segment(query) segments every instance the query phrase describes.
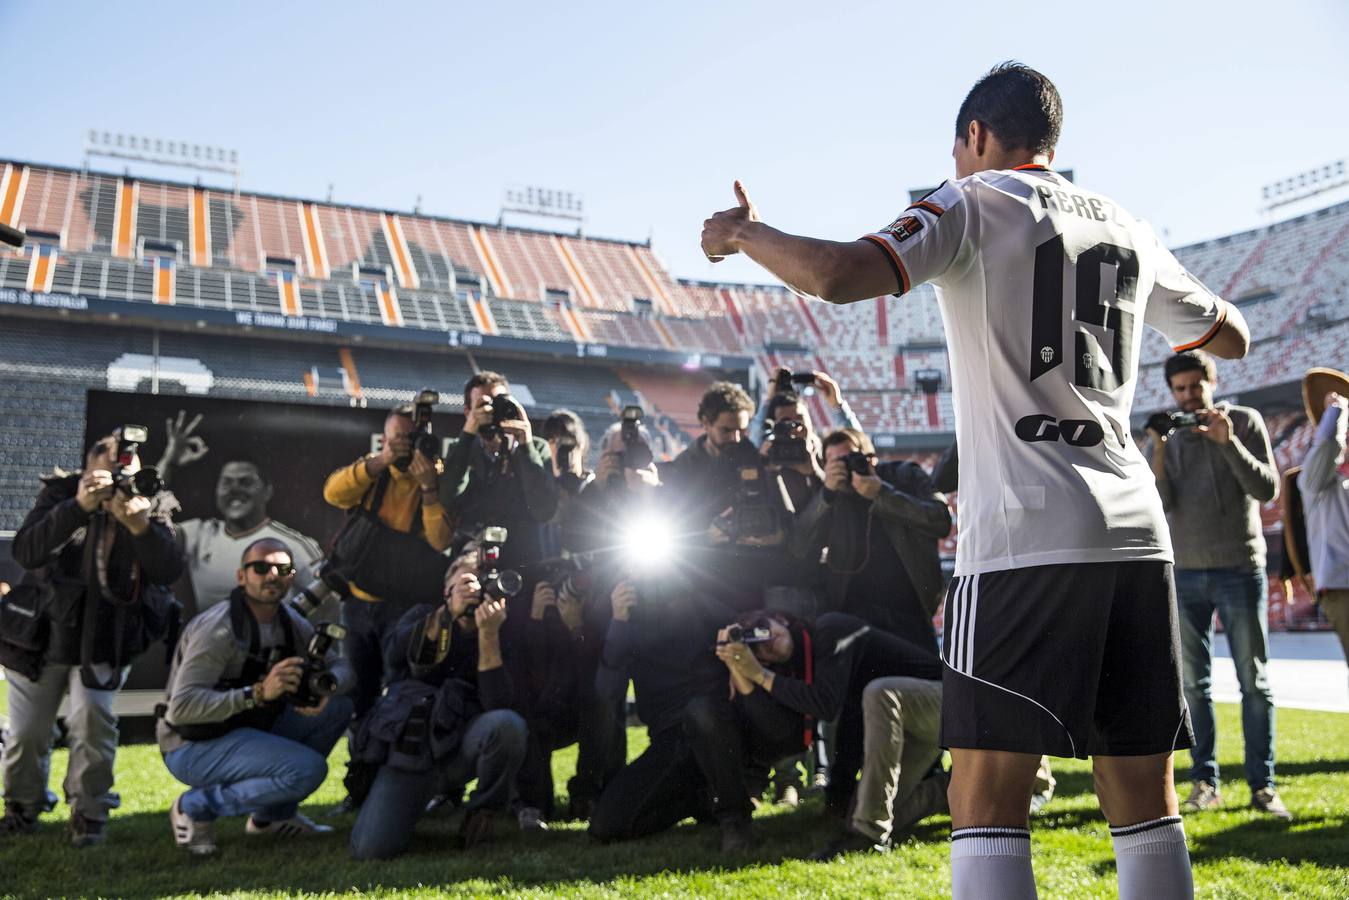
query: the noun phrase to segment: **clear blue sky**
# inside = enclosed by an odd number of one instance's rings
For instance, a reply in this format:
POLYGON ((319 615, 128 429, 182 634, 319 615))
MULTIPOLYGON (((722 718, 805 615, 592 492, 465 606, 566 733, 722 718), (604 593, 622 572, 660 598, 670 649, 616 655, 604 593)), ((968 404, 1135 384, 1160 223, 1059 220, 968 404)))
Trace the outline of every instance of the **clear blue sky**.
MULTIPOLYGON (((494 221, 507 184, 540 184, 585 196, 590 234, 653 241, 675 275, 763 281, 763 272, 743 259, 711 266, 696 246, 703 218, 732 202, 731 181, 741 176, 768 222, 788 230, 844 240, 889 222, 906 203, 906 190, 948 177, 954 114, 968 86, 992 63, 1014 57, 1039 68, 1057 82, 1065 101, 1065 126, 1056 163, 1166 231, 1173 246, 1257 225, 1260 185, 1349 155, 1349 2, 1191 3, 1180 0, 1074 4, 861 2, 498 3, 402 2, 69 3, 0 0, 0 57, 10 89, 0 109, 0 155, 67 165, 80 165, 83 133, 91 126, 235 147, 244 157, 244 189, 322 198, 332 182, 337 202, 410 210, 419 194, 426 212, 494 221)), ((192 180, 192 172, 139 167, 136 173, 192 180)))

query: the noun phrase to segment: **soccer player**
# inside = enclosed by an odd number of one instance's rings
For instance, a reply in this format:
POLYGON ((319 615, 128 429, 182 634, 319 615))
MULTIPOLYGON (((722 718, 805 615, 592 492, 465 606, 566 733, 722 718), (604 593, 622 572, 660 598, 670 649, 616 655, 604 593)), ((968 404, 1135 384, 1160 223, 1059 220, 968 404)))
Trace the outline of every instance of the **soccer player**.
POLYGON ((1160 499, 1128 426, 1144 322, 1160 330, 1180 349, 1204 346, 1217 357, 1240 358, 1250 342, 1243 318, 1186 272, 1149 227, 1106 197, 1074 185, 1050 169, 1062 119, 1060 95, 1045 75, 1018 63, 1005 63, 980 78, 959 108, 953 152, 957 177, 905 209, 890 226, 849 243, 790 236, 761 222, 741 183, 735 183, 738 205, 705 221, 701 247, 711 260, 742 251, 801 293, 840 304, 906 291, 929 280, 937 287, 950 354, 960 460, 960 544, 945 617, 943 743, 952 750, 952 868, 954 898, 1034 898, 1027 809, 1040 754, 1092 758, 1096 792, 1112 830, 1121 898, 1191 897, 1193 880, 1173 783, 1172 750, 1190 745, 1190 728, 1182 695, 1172 551, 1160 499))

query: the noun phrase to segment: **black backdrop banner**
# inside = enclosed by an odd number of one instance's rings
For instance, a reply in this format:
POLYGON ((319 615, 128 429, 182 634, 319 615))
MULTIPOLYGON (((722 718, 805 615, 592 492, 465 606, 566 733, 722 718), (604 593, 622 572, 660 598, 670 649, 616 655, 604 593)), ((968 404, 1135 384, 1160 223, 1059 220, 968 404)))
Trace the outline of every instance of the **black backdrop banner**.
MULTIPOLYGON (((184 621, 205 605, 223 600, 232 585, 242 543, 262 534, 257 530, 240 539, 219 534, 224 523, 238 516, 240 510, 226 508, 232 503, 265 503, 265 519, 291 544, 301 566, 324 552, 344 521, 344 512, 326 504, 321 493, 328 474, 377 448, 389 408, 345 408, 217 398, 185 394, 151 394, 90 390, 87 396, 85 448, 125 423, 147 426, 150 439, 139 449, 142 465, 158 465, 164 457, 170 427, 182 432, 179 447, 188 447, 188 455, 174 454, 182 462, 168 469, 169 486, 182 506, 173 522, 187 533, 188 571, 174 589, 184 608, 184 621), (246 473, 251 463, 270 488, 270 496, 246 498, 246 490, 216 490, 227 481, 222 475, 246 473)), ((134 666, 126 685, 130 694, 143 694, 151 705, 167 681, 164 647, 156 645, 143 654, 134 666)), ((457 436, 464 417, 448 413, 433 413, 433 430, 443 438, 457 436)), ((123 702, 121 713, 142 713, 142 702, 123 702)), ((308 579, 307 567, 296 574, 297 588, 308 579)))

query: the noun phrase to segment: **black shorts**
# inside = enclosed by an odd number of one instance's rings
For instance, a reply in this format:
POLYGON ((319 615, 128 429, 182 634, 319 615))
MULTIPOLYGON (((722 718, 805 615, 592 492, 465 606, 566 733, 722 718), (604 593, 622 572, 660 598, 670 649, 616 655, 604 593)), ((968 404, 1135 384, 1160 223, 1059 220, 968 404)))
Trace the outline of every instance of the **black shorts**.
POLYGON ((945 747, 997 750, 1085 758, 1094 755, 1149 755, 1189 747, 1192 741, 1188 711, 1183 698, 1178 621, 1172 565, 1158 560, 1040 566, 957 577, 948 590, 945 611, 942 740, 945 747))

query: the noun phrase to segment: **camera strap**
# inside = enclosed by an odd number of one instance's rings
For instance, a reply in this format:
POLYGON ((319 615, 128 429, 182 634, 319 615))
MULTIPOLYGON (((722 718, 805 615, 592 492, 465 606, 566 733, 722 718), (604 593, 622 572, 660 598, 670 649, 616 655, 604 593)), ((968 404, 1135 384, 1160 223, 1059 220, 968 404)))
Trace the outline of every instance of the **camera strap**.
MULTIPOLYGON (((803 626, 801 634, 802 638, 802 646, 804 654, 804 681, 807 686, 813 685, 813 655, 812 640, 809 630, 803 626)), ((808 751, 814 744, 814 720, 811 716, 807 715, 803 717, 804 731, 803 738, 804 746, 808 751)))
POLYGON ((108 564, 116 538, 116 525, 111 526, 105 513, 95 513, 86 533, 82 566, 86 583, 86 591, 80 639, 81 682, 90 689, 115 690, 121 679, 120 670, 126 661, 122 659, 124 653, 127 611, 139 602, 141 590, 141 569, 138 560, 132 563, 132 595, 124 601, 115 594, 108 580, 108 564), (113 607, 113 644, 109 677, 106 681, 98 677, 94 667, 95 640, 98 632, 100 606, 104 600, 113 607))

